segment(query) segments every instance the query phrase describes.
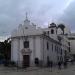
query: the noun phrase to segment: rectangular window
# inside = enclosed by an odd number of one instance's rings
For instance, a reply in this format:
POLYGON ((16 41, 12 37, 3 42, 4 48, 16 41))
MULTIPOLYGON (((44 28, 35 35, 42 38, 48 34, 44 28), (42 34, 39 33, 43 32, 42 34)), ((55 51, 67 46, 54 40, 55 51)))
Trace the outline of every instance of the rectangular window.
POLYGON ((24 41, 24 48, 29 48, 29 41, 24 41))
POLYGON ((70 47, 70 42, 68 42, 68 46, 70 47))
POLYGON ((58 62, 59 60, 59 55, 57 58, 58 62))
POLYGON ((52 45, 52 53, 53 51, 53 43, 52 45))
POLYGON ((58 53, 58 45, 57 47, 57 55, 58 53))
POLYGON ((70 46, 69 48, 69 52, 71 52, 70 46))
POLYGON ((49 32, 48 30, 48 34, 49 36, 49 32))
POLYGON ((47 50, 49 50, 49 43, 47 41, 47 50))
POLYGON ((61 51, 59 46, 58 51, 58 53, 61 54, 61 51))
POLYGON ((55 46, 55 53, 56 51, 56 44, 55 46))
POLYGON ((58 48, 58 52, 60 55, 60 48, 58 48))
POLYGON ((62 48, 61 50, 61 56, 62 54, 62 48))

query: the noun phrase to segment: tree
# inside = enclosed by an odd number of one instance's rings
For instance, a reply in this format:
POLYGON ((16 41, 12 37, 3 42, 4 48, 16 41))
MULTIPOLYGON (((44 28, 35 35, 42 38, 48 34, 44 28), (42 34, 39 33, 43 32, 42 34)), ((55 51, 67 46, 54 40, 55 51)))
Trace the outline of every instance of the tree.
POLYGON ((63 32, 64 35, 64 31, 65 25, 63 24, 59 24, 58 27, 59 29, 60 27, 63 32))
POLYGON ((0 42, 0 59, 3 60, 1 59, 10 60, 11 54, 11 40, 8 39, 3 42, 0 42))
POLYGON ((4 41, 4 52, 5 60, 10 60, 11 54, 11 41, 9 41, 8 39, 4 41))
POLYGON ((3 60, 4 58, 4 51, 5 49, 4 42, 0 42, 0 60, 3 60))

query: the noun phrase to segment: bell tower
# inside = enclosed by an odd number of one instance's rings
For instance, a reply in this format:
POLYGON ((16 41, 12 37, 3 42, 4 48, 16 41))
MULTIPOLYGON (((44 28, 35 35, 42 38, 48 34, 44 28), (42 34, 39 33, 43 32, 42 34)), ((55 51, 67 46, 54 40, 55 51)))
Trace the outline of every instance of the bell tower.
POLYGON ((55 23, 51 23, 49 27, 50 29, 50 34, 57 34, 57 27, 55 23))

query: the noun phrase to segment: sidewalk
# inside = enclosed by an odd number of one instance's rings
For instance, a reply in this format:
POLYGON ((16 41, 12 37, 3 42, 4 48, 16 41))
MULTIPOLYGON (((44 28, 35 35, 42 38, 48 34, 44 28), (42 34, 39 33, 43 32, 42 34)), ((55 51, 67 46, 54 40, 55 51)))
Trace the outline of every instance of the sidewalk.
MULTIPOLYGON (((36 71, 49 71, 50 73, 51 69, 50 67, 34 67, 22 68, 12 67, 8 67, 0 66, 0 72, 21 72, 25 71, 23 72, 36 71)), ((75 65, 68 65, 68 67, 64 69, 63 65, 62 68, 59 70, 58 67, 59 66, 55 66, 52 68, 52 72, 59 71, 67 70, 70 69, 75 68, 75 65)))
POLYGON ((50 68, 44 67, 45 68, 35 67, 30 67, 26 69, 21 69, 13 68, 13 69, 10 67, 6 67, 0 66, 0 75, 75 75, 75 65, 71 65, 71 67, 69 64, 68 68, 64 69, 63 67, 60 71, 58 68, 59 67, 54 67, 53 66, 52 71, 51 73, 50 68))

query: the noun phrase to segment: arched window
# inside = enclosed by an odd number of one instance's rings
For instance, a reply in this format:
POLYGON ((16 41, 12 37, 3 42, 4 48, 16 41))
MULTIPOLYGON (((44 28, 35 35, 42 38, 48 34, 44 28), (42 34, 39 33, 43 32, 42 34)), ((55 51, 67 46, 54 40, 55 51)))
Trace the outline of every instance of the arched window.
POLYGON ((52 28, 51 30, 51 34, 54 34, 54 30, 52 28))

